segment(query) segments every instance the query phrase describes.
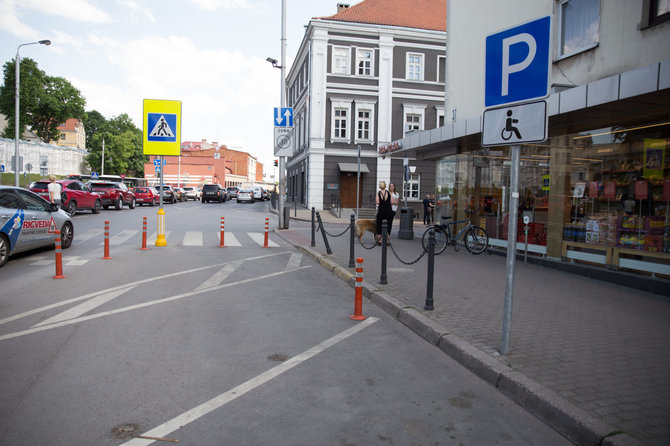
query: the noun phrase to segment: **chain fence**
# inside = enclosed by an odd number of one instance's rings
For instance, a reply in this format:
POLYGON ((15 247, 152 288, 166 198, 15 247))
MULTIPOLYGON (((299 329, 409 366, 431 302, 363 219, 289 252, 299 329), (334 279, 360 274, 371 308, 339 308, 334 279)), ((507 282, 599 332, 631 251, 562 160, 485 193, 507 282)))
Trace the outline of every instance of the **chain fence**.
POLYGON ((410 261, 406 261, 401 258, 400 257, 396 252, 393 247, 394 246, 390 243, 386 245, 390 247, 390 248, 397 260, 406 265, 412 265, 416 263, 422 259, 426 254, 429 250, 422 250, 421 255, 420 253, 419 257, 414 260, 410 261))

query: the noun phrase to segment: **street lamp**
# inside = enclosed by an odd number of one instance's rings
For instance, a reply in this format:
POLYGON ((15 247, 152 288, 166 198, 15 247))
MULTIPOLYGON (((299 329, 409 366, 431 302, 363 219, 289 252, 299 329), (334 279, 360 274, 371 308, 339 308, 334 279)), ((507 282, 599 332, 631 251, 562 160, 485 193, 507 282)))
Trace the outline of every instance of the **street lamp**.
POLYGON ((50 40, 40 40, 40 41, 22 44, 17 47, 17 50, 15 64, 15 163, 14 167, 15 173, 15 186, 19 187, 19 168, 20 164, 19 159, 19 115, 20 105, 19 101, 20 79, 20 60, 19 49, 23 46, 38 44, 48 45, 52 44, 50 40))

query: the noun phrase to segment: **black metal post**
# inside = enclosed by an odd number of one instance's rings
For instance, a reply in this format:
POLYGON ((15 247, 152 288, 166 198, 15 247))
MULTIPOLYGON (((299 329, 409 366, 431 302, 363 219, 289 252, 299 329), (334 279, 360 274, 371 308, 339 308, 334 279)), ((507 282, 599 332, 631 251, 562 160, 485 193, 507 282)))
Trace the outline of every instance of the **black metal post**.
POLYGON ((297 200, 295 196, 294 197, 294 217, 297 217, 297 200))
POLYGON ((386 218, 382 222, 382 254, 381 269, 380 284, 388 284, 387 277, 386 267, 387 261, 387 233, 388 235, 387 226, 388 224, 386 218))
POLYGON ((352 213, 350 217, 350 255, 348 267, 353 267, 355 266, 354 255, 354 248, 355 226, 355 214, 352 213))
POLYGON ((315 248, 315 209, 313 206, 311 209, 311 242, 310 246, 315 248))
POLYGON ((324 244, 326 247, 327 254, 331 255, 332 251, 329 245, 326 233, 324 229, 322 221, 319 212, 316 212, 316 216, 318 221, 319 227, 319 229, 322 234, 324 242, 324 244))
POLYGON ((434 310, 433 293, 434 271, 434 263, 435 241, 435 232, 432 228, 429 233, 428 261, 427 279, 426 290, 426 296, 424 310, 429 311, 434 310))

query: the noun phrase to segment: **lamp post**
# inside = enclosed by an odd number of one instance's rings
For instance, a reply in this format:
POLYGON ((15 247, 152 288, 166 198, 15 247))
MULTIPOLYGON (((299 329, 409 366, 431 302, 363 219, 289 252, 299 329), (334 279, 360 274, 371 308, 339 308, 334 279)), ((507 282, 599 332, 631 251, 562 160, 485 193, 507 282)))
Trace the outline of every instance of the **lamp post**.
POLYGON ((19 168, 20 164, 19 157, 19 118, 20 104, 19 100, 20 82, 20 60, 19 49, 23 46, 38 44, 48 45, 52 44, 50 40, 40 40, 40 41, 22 44, 17 47, 17 50, 15 64, 15 163, 14 167, 15 173, 15 186, 19 188, 19 168))

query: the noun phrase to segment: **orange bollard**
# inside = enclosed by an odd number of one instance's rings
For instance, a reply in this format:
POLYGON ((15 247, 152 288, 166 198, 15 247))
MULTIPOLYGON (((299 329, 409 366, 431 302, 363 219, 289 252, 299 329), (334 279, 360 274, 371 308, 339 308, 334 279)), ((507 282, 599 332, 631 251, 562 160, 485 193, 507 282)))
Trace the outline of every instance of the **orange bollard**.
POLYGON ((148 250, 147 245, 147 216, 143 217, 143 226, 142 241, 142 245, 141 250, 148 250))
POLYGON ((109 221, 105 221, 104 242, 104 255, 102 259, 111 259, 109 252, 109 221))
POLYGON ((267 216, 265 219, 265 229, 264 244, 263 248, 268 248, 268 235, 269 219, 267 216))
POLYGON ((61 234, 59 230, 56 230, 55 239, 55 276, 53 276, 53 279, 62 279, 66 277, 63 273, 62 260, 61 234))
POLYGON ((354 314, 350 316, 351 319, 360 321, 366 319, 366 316, 362 316, 362 292, 363 270, 363 258, 359 257, 356 260, 356 272, 355 303, 354 314))
POLYGON ((220 247, 225 247, 224 238, 224 217, 221 217, 221 222, 220 241, 220 247))

